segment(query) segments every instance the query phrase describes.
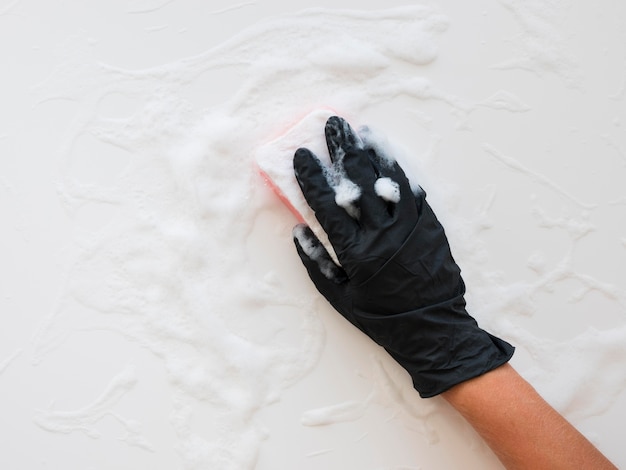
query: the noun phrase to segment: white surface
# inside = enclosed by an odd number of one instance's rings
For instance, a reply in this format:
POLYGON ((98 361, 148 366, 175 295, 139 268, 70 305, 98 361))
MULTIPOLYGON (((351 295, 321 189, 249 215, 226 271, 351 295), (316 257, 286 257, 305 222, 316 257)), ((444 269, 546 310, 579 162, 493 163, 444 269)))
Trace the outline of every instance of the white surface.
POLYGON ((410 156, 407 165, 419 178, 447 231, 467 284, 469 306, 481 325, 517 345, 513 365, 619 466, 626 467, 622 418, 626 413, 626 194, 624 188, 626 169, 626 9, 624 2, 441 0, 419 8, 398 0, 313 2, 255 1, 238 3, 165 0, 134 0, 101 2, 4 0, 0 2, 0 103, 0 212, 3 217, 0 292, 3 325, 0 342, 1 468, 170 469, 180 468, 259 469, 497 469, 500 465, 462 420, 439 399, 419 400, 403 371, 320 300, 300 264, 289 236, 295 219, 261 183, 250 160, 256 146, 312 106, 328 105, 381 129, 410 156))

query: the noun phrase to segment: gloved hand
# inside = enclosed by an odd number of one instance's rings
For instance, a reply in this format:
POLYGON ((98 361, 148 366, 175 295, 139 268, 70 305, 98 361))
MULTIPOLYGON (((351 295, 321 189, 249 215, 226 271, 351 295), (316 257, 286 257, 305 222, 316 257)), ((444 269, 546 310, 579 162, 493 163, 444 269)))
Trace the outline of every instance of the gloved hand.
POLYGON ((299 254, 312 280, 322 295, 347 319, 389 352, 409 373, 418 392, 425 398, 439 394, 459 383, 492 370, 508 361, 515 350, 510 344, 482 330, 465 309, 465 288, 459 269, 452 256, 444 230, 426 200, 426 193, 418 186, 414 194, 401 166, 365 137, 361 138, 341 117, 331 117, 326 124, 325 133, 332 164, 329 168, 307 149, 298 149, 294 157, 295 174, 305 197, 328 236, 340 264, 336 264, 309 228, 302 223, 294 228, 294 239, 299 254))

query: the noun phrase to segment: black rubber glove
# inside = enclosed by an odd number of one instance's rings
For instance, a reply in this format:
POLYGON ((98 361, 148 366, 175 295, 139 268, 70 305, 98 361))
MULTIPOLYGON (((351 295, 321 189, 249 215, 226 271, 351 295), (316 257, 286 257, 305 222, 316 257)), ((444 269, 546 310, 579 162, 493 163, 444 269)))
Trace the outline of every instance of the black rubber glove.
POLYGON ((420 187, 413 192, 403 171, 395 160, 389 158, 374 145, 361 137, 341 118, 331 117, 326 124, 325 133, 332 164, 329 168, 307 149, 299 149, 294 156, 295 174, 305 197, 328 236, 341 266, 336 264, 309 228, 301 224, 293 229, 298 252, 313 282, 324 297, 347 319, 389 352, 411 375, 415 387, 423 398, 439 394, 459 383, 492 370, 508 361, 515 350, 510 344, 482 330, 465 309, 465 288, 459 269, 452 256, 444 230, 425 199, 426 195, 420 187))

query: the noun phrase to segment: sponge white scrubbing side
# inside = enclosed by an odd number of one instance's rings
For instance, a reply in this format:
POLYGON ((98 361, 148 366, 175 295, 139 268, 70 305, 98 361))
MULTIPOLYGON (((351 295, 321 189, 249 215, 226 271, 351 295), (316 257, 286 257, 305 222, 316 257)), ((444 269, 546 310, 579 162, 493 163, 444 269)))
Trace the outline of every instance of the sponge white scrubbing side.
POLYGON ((308 114, 279 137, 261 146, 255 154, 255 159, 262 173, 272 188, 299 220, 306 223, 324 246, 335 262, 338 262, 334 251, 326 234, 317 220, 312 210, 307 203, 296 180, 293 167, 293 157, 296 150, 301 147, 309 149, 325 164, 331 166, 325 139, 324 130, 327 119, 336 113, 328 109, 317 109, 308 114))

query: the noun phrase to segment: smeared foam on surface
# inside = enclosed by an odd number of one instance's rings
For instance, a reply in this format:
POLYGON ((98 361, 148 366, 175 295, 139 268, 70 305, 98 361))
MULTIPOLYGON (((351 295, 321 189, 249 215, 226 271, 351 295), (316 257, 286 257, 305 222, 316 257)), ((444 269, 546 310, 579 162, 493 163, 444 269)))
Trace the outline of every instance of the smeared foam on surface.
MULTIPOLYGON (((391 133, 391 142, 404 142, 412 151, 404 169, 419 170, 433 208, 442 221, 468 285, 468 305, 483 327, 517 344, 516 367, 623 468, 620 416, 624 416, 626 273, 623 184, 624 176, 624 86, 623 29, 624 3, 500 1, 506 8, 493 8, 492 2, 442 4, 449 17, 430 7, 412 5, 379 10, 317 8, 284 15, 286 5, 254 4, 226 34, 227 18, 200 14, 219 11, 214 4, 141 0, 137 2, 100 2, 94 14, 64 14, 50 2, 10 2, 0 11, 3 42, 24 65, 8 68, 4 119, 0 119, 0 193, 8 229, 4 231, 2 301, 9 318, 1 346, 2 415, 7 428, 1 466, 86 468, 97 459, 118 467, 242 470, 274 469, 278 460, 293 468, 346 469, 346 461, 363 468, 432 468, 501 469, 499 462, 441 401, 418 401, 407 377, 397 370, 393 385, 369 367, 369 354, 377 349, 334 316, 305 277, 291 240, 292 219, 265 198, 250 158, 284 116, 295 116, 314 103, 325 103, 391 133), (307 409, 325 424, 312 432, 299 424, 307 409), (153 452, 119 436, 135 429, 152 445, 153 452), (136 366, 133 383, 118 374, 131 357, 136 366), (365 403, 364 415, 342 413, 341 404, 365 403), (102 31, 102 17, 120 19, 116 31, 102 31), (391 398, 370 400, 369 392, 383 387, 391 398), (333 449, 312 459, 305 455, 318 449, 333 449), (575 38, 584 38, 588 47, 573 49, 575 38), (99 434, 100 439, 85 439, 86 429, 99 434), (49 27, 40 28, 42 14, 49 18, 49 27), (137 12, 125 22, 128 4, 137 12), (90 452, 56 452, 62 447, 90 452), (586 34, 601 27, 606 34, 586 34)), ((394 369, 387 356, 379 356, 386 370, 394 369)))

